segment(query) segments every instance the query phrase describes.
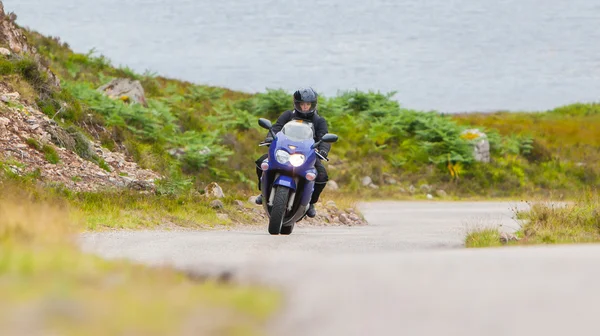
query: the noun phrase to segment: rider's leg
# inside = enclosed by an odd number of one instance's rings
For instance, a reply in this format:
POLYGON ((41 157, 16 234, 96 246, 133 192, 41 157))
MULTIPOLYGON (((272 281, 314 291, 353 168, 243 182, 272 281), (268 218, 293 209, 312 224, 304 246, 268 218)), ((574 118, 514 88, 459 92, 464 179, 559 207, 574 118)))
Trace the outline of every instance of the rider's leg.
MULTIPOLYGON (((258 181, 258 186, 259 192, 261 189, 261 182, 262 170, 260 166, 264 160, 268 157, 268 154, 264 154, 264 155, 259 158, 259 159, 255 161, 256 165, 256 170, 258 181)), ((262 194, 259 194, 256 199, 255 203, 258 204, 262 204, 262 194)))
POLYGON ((314 203, 318 202, 320 195, 325 187, 328 180, 328 176, 327 172, 320 159, 317 159, 315 163, 315 168, 317 171, 317 176, 315 180, 314 190, 311 199, 309 208, 307 212, 307 216, 312 217, 316 216, 316 211, 314 205, 314 203))

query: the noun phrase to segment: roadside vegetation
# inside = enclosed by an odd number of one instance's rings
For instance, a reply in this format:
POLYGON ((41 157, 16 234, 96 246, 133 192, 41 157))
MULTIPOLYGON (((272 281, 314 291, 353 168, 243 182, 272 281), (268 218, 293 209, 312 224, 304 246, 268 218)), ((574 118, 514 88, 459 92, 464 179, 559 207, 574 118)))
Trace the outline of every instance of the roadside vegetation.
POLYGON ((277 307, 280 299, 277 293, 259 288, 233 286, 212 280, 199 282, 171 269, 142 267, 125 261, 108 261, 80 252, 75 243, 75 234, 81 231, 82 226, 65 201, 43 191, 24 190, 17 184, 3 181, 0 191, 0 287, 0 332, 7 335, 28 334, 93 335, 126 334, 161 335, 168 334, 255 335, 260 333, 266 319, 277 307))
MULTIPOLYGON (((35 60, 22 56, 0 57, 0 71, 3 82, 20 93, 22 101, 35 105, 69 132, 98 140, 108 149, 126 153, 142 166, 159 172, 166 178, 157 182, 156 193, 147 194, 125 191, 115 192, 75 193, 53 184, 48 190, 63 198, 85 218, 84 227, 95 230, 109 227, 136 228, 168 225, 196 227, 242 222, 247 218, 236 209, 237 201, 257 193, 253 160, 264 151, 256 145, 266 133, 256 125, 259 117, 274 119, 291 104, 289 91, 269 90, 253 95, 166 78, 147 72, 140 74, 126 67, 112 65, 108 59, 91 51, 86 54, 74 53, 65 42, 26 30, 27 39, 40 53, 42 60, 60 79, 60 89, 53 86, 47 73, 40 71, 35 60), (117 76, 139 80, 145 90, 148 106, 132 103, 127 99, 110 99, 96 89, 117 76), (227 196, 223 201, 223 208, 215 209, 209 205, 211 200, 203 195, 205 186, 212 181, 221 184, 227 196)), ((394 93, 349 91, 333 97, 320 97, 320 112, 327 117, 330 131, 340 135, 340 141, 334 145, 328 163, 330 179, 337 182, 340 190, 324 192, 324 200, 384 198, 409 199, 425 199, 427 194, 451 200, 461 199, 514 198, 574 199, 586 188, 600 185, 600 104, 575 104, 544 112, 514 113, 507 112, 451 115, 407 109, 393 99, 394 93), (473 153, 473 143, 479 140, 467 131, 475 128, 485 133, 490 144, 491 163, 476 162, 473 153), (363 184, 364 176, 373 181, 367 188, 363 184)), ((14 176, 4 161, 3 178, 26 180, 33 186, 37 183, 37 175, 14 176)), ((82 150, 79 155, 107 169, 106 163, 82 150)), ((58 162, 51 148, 41 148, 50 162, 58 162)))
MULTIPOLYGON (((330 176, 340 187, 338 194, 350 194, 360 197, 423 197, 432 187, 454 198, 472 197, 477 198, 529 196, 559 198, 576 196, 583 187, 600 184, 600 149, 597 129, 600 125, 600 108, 594 104, 577 104, 546 112, 450 115, 406 109, 394 100, 392 93, 349 91, 334 97, 320 97, 320 111, 328 120, 330 130, 341 137, 331 151, 330 176), (491 163, 475 162, 471 145, 478 140, 464 130, 475 128, 485 132, 490 143, 491 163), (365 188, 361 180, 368 175, 377 187, 365 188)), ((45 96, 40 94, 35 101, 48 116, 56 116, 65 127, 72 125, 101 141, 106 148, 125 151, 144 167, 157 171, 168 177, 171 191, 178 193, 201 192, 205 184, 216 181, 226 189, 247 193, 257 193, 253 161, 264 149, 255 146, 266 134, 257 124, 258 117, 273 119, 291 106, 290 93, 280 90, 269 90, 253 95, 165 78, 149 72, 139 74, 126 67, 115 67, 104 57, 93 52, 82 54, 73 53, 66 43, 28 31, 29 40, 47 60, 51 68, 61 80, 62 88, 45 96), (148 107, 106 97, 95 89, 116 77, 126 77, 140 81, 146 91, 148 107)))
POLYGON ((579 198, 571 202, 529 202, 530 210, 515 213, 521 226, 514 234, 515 240, 508 240, 502 241, 502 235, 498 229, 485 228, 472 230, 467 236, 465 242, 467 247, 488 247, 506 245, 554 244, 575 243, 583 243, 600 242, 600 196, 597 190, 590 189, 582 194, 579 198))

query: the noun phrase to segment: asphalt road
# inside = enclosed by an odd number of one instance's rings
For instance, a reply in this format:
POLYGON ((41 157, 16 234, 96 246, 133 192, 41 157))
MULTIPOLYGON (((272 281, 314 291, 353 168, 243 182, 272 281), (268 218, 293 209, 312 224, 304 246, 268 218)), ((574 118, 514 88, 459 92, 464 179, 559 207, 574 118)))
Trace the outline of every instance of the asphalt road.
POLYGON ((217 275, 227 273, 236 281, 251 282, 275 286, 284 292, 284 307, 267 328, 272 335, 585 335, 598 335, 600 291, 600 247, 593 245, 575 246, 480 249, 462 249, 466 232, 473 227, 499 226, 508 231, 518 228, 512 209, 526 207, 521 203, 477 202, 473 203, 419 202, 383 202, 366 204, 361 208, 370 225, 361 227, 297 227, 292 236, 269 236, 265 226, 236 231, 134 232, 116 232, 85 234, 82 239, 82 248, 109 258, 127 258, 150 264, 169 264, 198 274, 217 275))

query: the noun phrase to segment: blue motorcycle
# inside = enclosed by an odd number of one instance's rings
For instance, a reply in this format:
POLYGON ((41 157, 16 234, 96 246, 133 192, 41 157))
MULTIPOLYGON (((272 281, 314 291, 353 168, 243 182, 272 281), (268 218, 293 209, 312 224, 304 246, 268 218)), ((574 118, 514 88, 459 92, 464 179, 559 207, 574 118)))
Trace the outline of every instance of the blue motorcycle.
POLYGON ((292 233, 295 223, 303 219, 306 214, 313 191, 317 172, 314 165, 318 155, 322 160, 330 161, 316 152, 316 147, 322 142, 332 143, 338 141, 338 136, 334 134, 325 134, 320 141, 315 142, 313 128, 310 122, 299 120, 290 121, 276 134, 272 134, 272 124, 268 119, 260 118, 258 122, 260 126, 268 130, 273 136, 274 140, 270 143, 261 143, 260 146, 269 146, 268 158, 263 161, 261 165, 262 174, 261 181, 261 188, 263 200, 263 206, 269 218, 269 225, 268 230, 270 234, 275 235, 279 234, 288 235, 292 233))

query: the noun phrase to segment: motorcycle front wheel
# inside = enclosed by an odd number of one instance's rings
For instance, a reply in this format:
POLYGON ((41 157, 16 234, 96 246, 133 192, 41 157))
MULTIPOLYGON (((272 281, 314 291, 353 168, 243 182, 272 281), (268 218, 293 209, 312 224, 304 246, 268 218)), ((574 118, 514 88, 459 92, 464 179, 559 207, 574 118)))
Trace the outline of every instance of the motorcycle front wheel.
POLYGON ((273 205, 271 209, 270 217, 269 222, 269 226, 268 230, 271 235, 275 235, 280 234, 282 226, 286 211, 289 195, 289 188, 282 186, 275 186, 275 194, 273 200, 273 205))

